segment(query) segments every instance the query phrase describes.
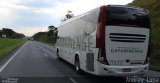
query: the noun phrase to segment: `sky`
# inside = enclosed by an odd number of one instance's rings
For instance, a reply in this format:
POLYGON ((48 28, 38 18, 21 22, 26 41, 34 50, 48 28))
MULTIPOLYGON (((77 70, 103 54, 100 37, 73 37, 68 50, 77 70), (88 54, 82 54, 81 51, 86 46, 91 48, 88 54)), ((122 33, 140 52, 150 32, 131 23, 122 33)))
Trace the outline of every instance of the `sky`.
POLYGON ((48 26, 53 25, 57 27, 61 22, 61 20, 67 12, 68 10, 72 11, 75 16, 86 12, 102 5, 114 4, 117 5, 124 5, 129 3, 133 1, 134 0, 0 0, 0 29, 4 28, 8 28, 12 29, 16 32, 25 34, 27 36, 31 36, 35 34, 37 32, 46 31, 48 30, 48 26))

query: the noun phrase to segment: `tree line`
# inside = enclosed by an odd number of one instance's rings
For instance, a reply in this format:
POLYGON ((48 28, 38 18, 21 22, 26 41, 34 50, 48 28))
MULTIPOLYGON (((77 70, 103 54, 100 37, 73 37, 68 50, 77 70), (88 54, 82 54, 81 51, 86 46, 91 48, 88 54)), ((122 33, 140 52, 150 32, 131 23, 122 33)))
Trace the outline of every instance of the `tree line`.
MULTIPOLYGON (((57 27, 56 27, 52 25, 48 26, 48 31, 44 32, 39 32, 33 35, 32 38, 33 38, 38 41, 44 42, 52 44, 56 44, 55 43, 58 38, 57 33, 58 35, 58 32, 57 27)), ((67 13, 64 18, 61 19, 61 22, 63 22, 69 19, 74 17, 74 14, 72 14, 72 11, 67 11, 67 13)))
POLYGON ((6 28, 2 28, 2 30, 0 30, 0 37, 11 38, 15 38, 13 39, 18 38, 24 38, 26 36, 24 34, 20 33, 18 33, 12 30, 13 29, 6 28))
POLYGON ((48 26, 48 31, 44 32, 40 32, 36 33, 31 37, 38 41, 49 43, 54 44, 55 43, 58 36, 57 37, 58 30, 57 32, 57 27, 56 27, 52 25, 48 26))

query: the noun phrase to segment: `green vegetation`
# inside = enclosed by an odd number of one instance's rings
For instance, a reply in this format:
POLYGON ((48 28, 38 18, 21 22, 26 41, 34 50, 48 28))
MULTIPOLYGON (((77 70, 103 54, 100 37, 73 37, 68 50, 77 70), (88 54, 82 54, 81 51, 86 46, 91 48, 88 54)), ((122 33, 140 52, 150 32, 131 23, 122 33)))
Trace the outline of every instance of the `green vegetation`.
POLYGON ((35 40, 40 42, 47 43, 49 44, 54 45, 56 41, 52 38, 50 38, 47 36, 47 32, 39 32, 37 33, 32 37, 35 39, 35 40))
POLYGON ((26 36, 24 34, 20 33, 18 33, 12 30, 13 29, 3 28, 4 29, 0 30, 0 37, 13 38, 24 38, 26 36))
POLYGON ((17 47, 23 44, 24 44, 25 40, 26 39, 16 39, 4 38, 0 38, 0 59, 1 59, 7 55, 7 54, 11 52, 17 47))
POLYGON ((56 41, 57 37, 57 28, 51 25, 51 26, 48 27, 49 31, 45 32, 39 32, 33 35, 33 38, 38 41, 51 44, 52 45, 54 45, 56 41))
MULTIPOLYGON (((56 27, 51 25, 49 26, 48 27, 48 31, 46 32, 39 32, 35 34, 32 36, 35 40, 46 43, 53 45, 56 43, 57 38, 57 34, 58 32, 56 27)), ((69 19, 74 17, 74 15, 71 10, 70 12, 68 9, 68 11, 64 18, 61 19, 61 22, 63 22, 69 19)))
POLYGON ((159 37, 160 33, 160 0, 134 0, 133 2, 128 5, 137 6, 138 6, 146 9, 150 11, 151 17, 151 29, 152 27, 151 36, 151 46, 152 44, 151 49, 151 53, 150 64, 150 68, 155 69, 156 69, 160 70, 160 35, 159 37))

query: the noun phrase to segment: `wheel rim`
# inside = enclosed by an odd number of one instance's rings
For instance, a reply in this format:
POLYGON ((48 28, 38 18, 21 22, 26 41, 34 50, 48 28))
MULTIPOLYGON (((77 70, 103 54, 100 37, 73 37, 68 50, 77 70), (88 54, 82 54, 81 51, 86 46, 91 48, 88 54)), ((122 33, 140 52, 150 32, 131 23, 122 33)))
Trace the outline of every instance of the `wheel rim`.
POLYGON ((79 67, 77 63, 76 66, 76 71, 79 71, 79 67))
POLYGON ((79 71, 79 64, 77 60, 75 63, 76 72, 77 71, 79 71))

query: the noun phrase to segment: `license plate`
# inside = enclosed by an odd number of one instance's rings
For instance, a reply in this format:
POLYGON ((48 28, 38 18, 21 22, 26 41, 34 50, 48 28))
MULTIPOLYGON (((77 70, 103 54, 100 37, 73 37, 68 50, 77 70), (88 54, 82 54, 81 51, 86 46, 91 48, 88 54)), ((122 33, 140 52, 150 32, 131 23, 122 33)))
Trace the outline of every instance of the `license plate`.
POLYGON ((121 71, 124 72, 131 72, 131 68, 125 68, 121 71))

